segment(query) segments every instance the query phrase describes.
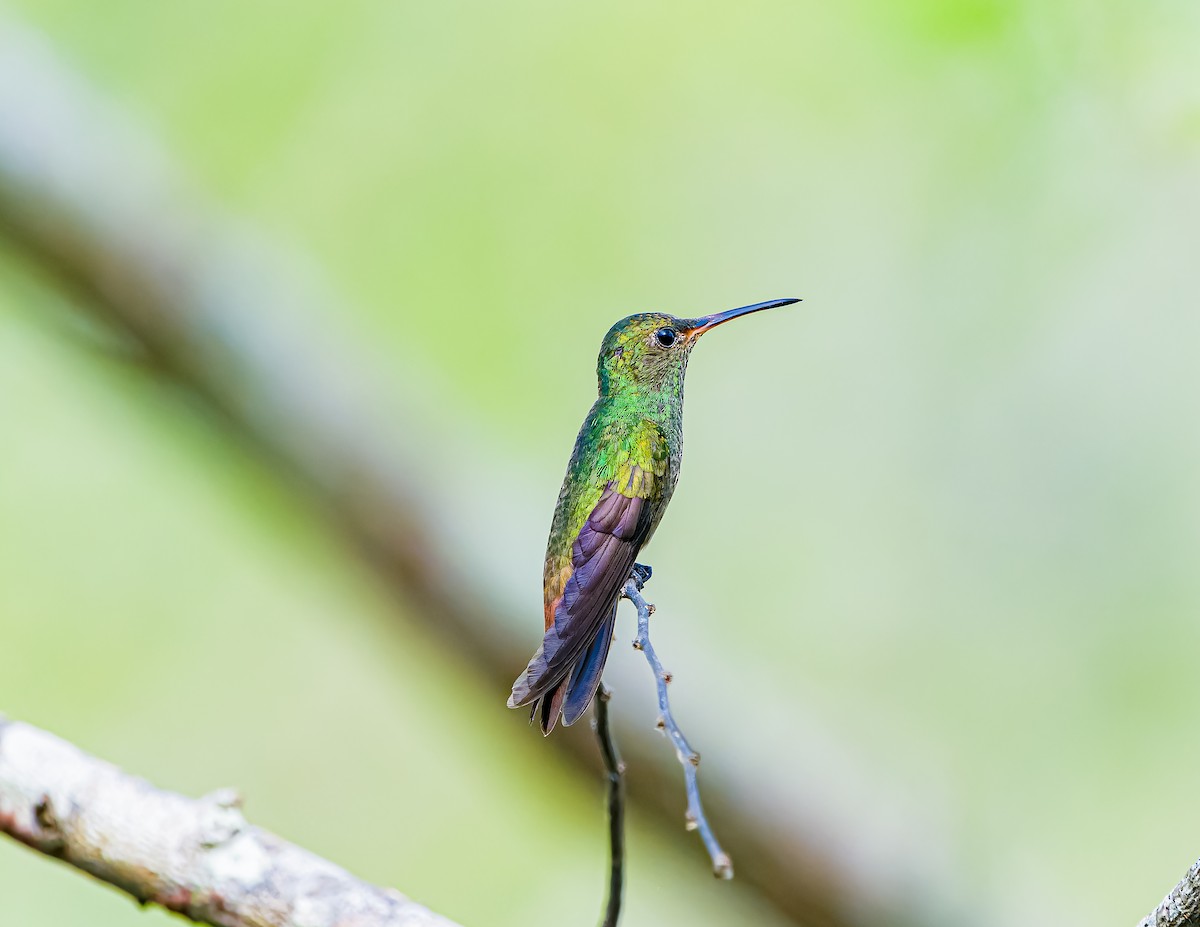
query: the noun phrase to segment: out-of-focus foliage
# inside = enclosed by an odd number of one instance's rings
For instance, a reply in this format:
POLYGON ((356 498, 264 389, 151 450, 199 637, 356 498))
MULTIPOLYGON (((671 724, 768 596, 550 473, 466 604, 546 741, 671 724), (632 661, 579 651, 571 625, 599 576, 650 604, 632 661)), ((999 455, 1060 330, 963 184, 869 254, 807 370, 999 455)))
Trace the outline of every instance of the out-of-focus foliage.
MULTIPOLYGON (((936 879, 935 909, 979 903, 972 924, 1135 922, 1200 853, 1194 655, 1200 648, 1200 441, 1196 243, 1200 238, 1200 8, 1189 2, 759 2, 699 8, 680 4, 286 3, 24 0, 14 4, 104 89, 165 138, 187 170, 225 207, 311 256, 346 297, 344 323, 394 372, 397 393, 437 414, 478 477, 449 517, 468 527, 472 504, 501 505, 513 533, 495 566, 538 626, 541 545, 570 441, 591 398, 595 347, 615 317, 648 307, 693 314, 776 296, 803 295, 805 304, 723 327, 692 358, 684 482, 652 548, 659 647, 677 674, 678 710, 716 778, 723 764, 763 765, 839 826, 830 850, 936 879)), ((574 780, 532 735, 523 747, 502 727, 521 723, 429 640, 397 636, 378 589, 316 520, 181 401, 119 365, 78 351, 54 295, 8 258, 0 266, 0 638, 6 643, 0 709, 56 731, 167 786, 194 792, 234 782, 250 795, 250 816, 377 881, 391 882, 463 922, 495 925, 586 921, 598 904, 604 855, 598 785, 574 780)), ((733 889, 710 883, 699 853, 685 859, 635 832, 629 924, 770 922, 733 889)), ((14 923, 124 925, 139 917, 125 902, 0 844, 0 890, 14 923)))

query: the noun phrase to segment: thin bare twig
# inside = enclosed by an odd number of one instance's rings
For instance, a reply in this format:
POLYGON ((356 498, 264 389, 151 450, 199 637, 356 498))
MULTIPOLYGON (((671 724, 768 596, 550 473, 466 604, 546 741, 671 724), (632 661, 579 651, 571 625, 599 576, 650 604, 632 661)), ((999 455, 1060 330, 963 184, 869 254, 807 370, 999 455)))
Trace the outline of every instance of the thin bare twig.
POLYGON ((649 635, 649 619, 655 608, 640 593, 651 572, 648 566, 637 564, 622 593, 634 603, 638 617, 638 634, 633 646, 643 652, 655 676, 660 714, 657 727, 664 731, 673 744, 678 759, 684 770, 687 797, 686 826, 688 830, 697 830, 711 858, 714 876, 723 879, 732 879, 734 872, 731 858, 720 846, 704 813, 699 793, 697 774, 700 756, 688 743, 670 710, 668 692, 671 675, 664 670, 651 643, 649 635))
POLYGON ((0 831, 33 849, 61 860, 133 896, 140 904, 155 903, 199 923, 223 927, 374 927, 454 927, 453 923, 396 892, 361 882, 341 868, 245 821, 237 794, 227 789, 198 800, 158 789, 42 730, 0 717, 0 831))
POLYGON ((621 759, 610 730, 608 714, 608 703, 611 698, 611 691, 601 683, 593 707, 594 716, 592 726, 597 735, 607 774, 608 784, 608 805, 610 848, 610 875, 605 913, 600 927, 616 927, 619 920, 622 901, 624 870, 624 803, 623 774, 626 766, 621 759))
POLYGON ((1184 877, 1164 899, 1156 909, 1139 923, 1138 927, 1195 927, 1200 924, 1200 860, 1198 860, 1184 877))

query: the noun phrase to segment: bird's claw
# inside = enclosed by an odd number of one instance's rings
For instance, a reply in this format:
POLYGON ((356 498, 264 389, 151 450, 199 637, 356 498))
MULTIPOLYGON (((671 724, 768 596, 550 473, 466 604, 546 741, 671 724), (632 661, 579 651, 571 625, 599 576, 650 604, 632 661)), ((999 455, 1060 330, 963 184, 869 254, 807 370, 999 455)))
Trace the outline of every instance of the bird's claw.
POLYGON ((631 573, 631 578, 639 592, 641 591, 652 576, 652 567, 646 564, 634 563, 631 573))

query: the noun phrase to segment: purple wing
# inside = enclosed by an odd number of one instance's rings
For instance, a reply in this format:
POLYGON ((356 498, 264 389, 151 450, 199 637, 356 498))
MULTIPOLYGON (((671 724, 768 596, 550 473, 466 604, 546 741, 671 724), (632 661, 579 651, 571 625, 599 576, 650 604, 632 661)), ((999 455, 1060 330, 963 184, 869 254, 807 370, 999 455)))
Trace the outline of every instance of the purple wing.
POLYGON ((606 659, 616 605, 648 530, 651 510, 647 499, 625 496, 609 486, 596 504, 572 546, 572 573, 567 581, 552 624, 529 665, 515 683, 509 703, 512 708, 545 698, 541 714, 544 733, 552 729, 561 709, 566 723, 571 723, 583 713, 595 692, 606 659))

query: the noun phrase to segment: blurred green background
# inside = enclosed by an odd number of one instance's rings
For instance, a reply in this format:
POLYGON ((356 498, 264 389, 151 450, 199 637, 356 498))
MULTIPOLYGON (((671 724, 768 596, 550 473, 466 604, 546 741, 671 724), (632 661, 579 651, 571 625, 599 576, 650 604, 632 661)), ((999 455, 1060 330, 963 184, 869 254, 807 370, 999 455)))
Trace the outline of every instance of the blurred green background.
MULTIPOLYGON (((100 90, 161 137, 201 191, 262 234, 306 256, 340 298, 338 319, 403 402, 435 424, 419 441, 451 530, 470 536, 475 503, 497 505, 511 531, 503 550, 471 549, 529 618, 529 649, 538 639, 543 539, 571 440, 592 398, 598 340, 616 317, 651 308, 692 315, 789 294, 804 304, 725 327, 693 356, 688 397, 688 459, 672 511, 645 557, 656 567, 657 645, 677 677, 677 712, 714 771, 744 765, 785 786, 835 853, 878 878, 908 884, 934 924, 1135 923, 1200 854, 1194 655, 1200 647, 1200 440, 1196 244, 1200 237, 1200 7, 1193 2, 753 2, 734 5, 470 3, 19 0, 5 9, 32 24, 100 90)), ((64 335, 64 296, 0 243, 0 711, 47 728, 164 786, 196 794, 230 783, 246 792, 251 819, 471 926, 590 923, 598 910, 605 855, 600 789, 551 751, 437 640, 395 632, 394 602, 315 513, 187 401, 64 335)), ((628 925, 782 923, 741 887, 713 883, 700 856, 633 818, 628 925)), ((3 924, 103 926, 168 921, 8 843, 0 843, 3 924)), ((617 647, 613 661, 636 679, 635 655, 617 647)), ((627 696, 651 716, 649 683, 627 696)))

